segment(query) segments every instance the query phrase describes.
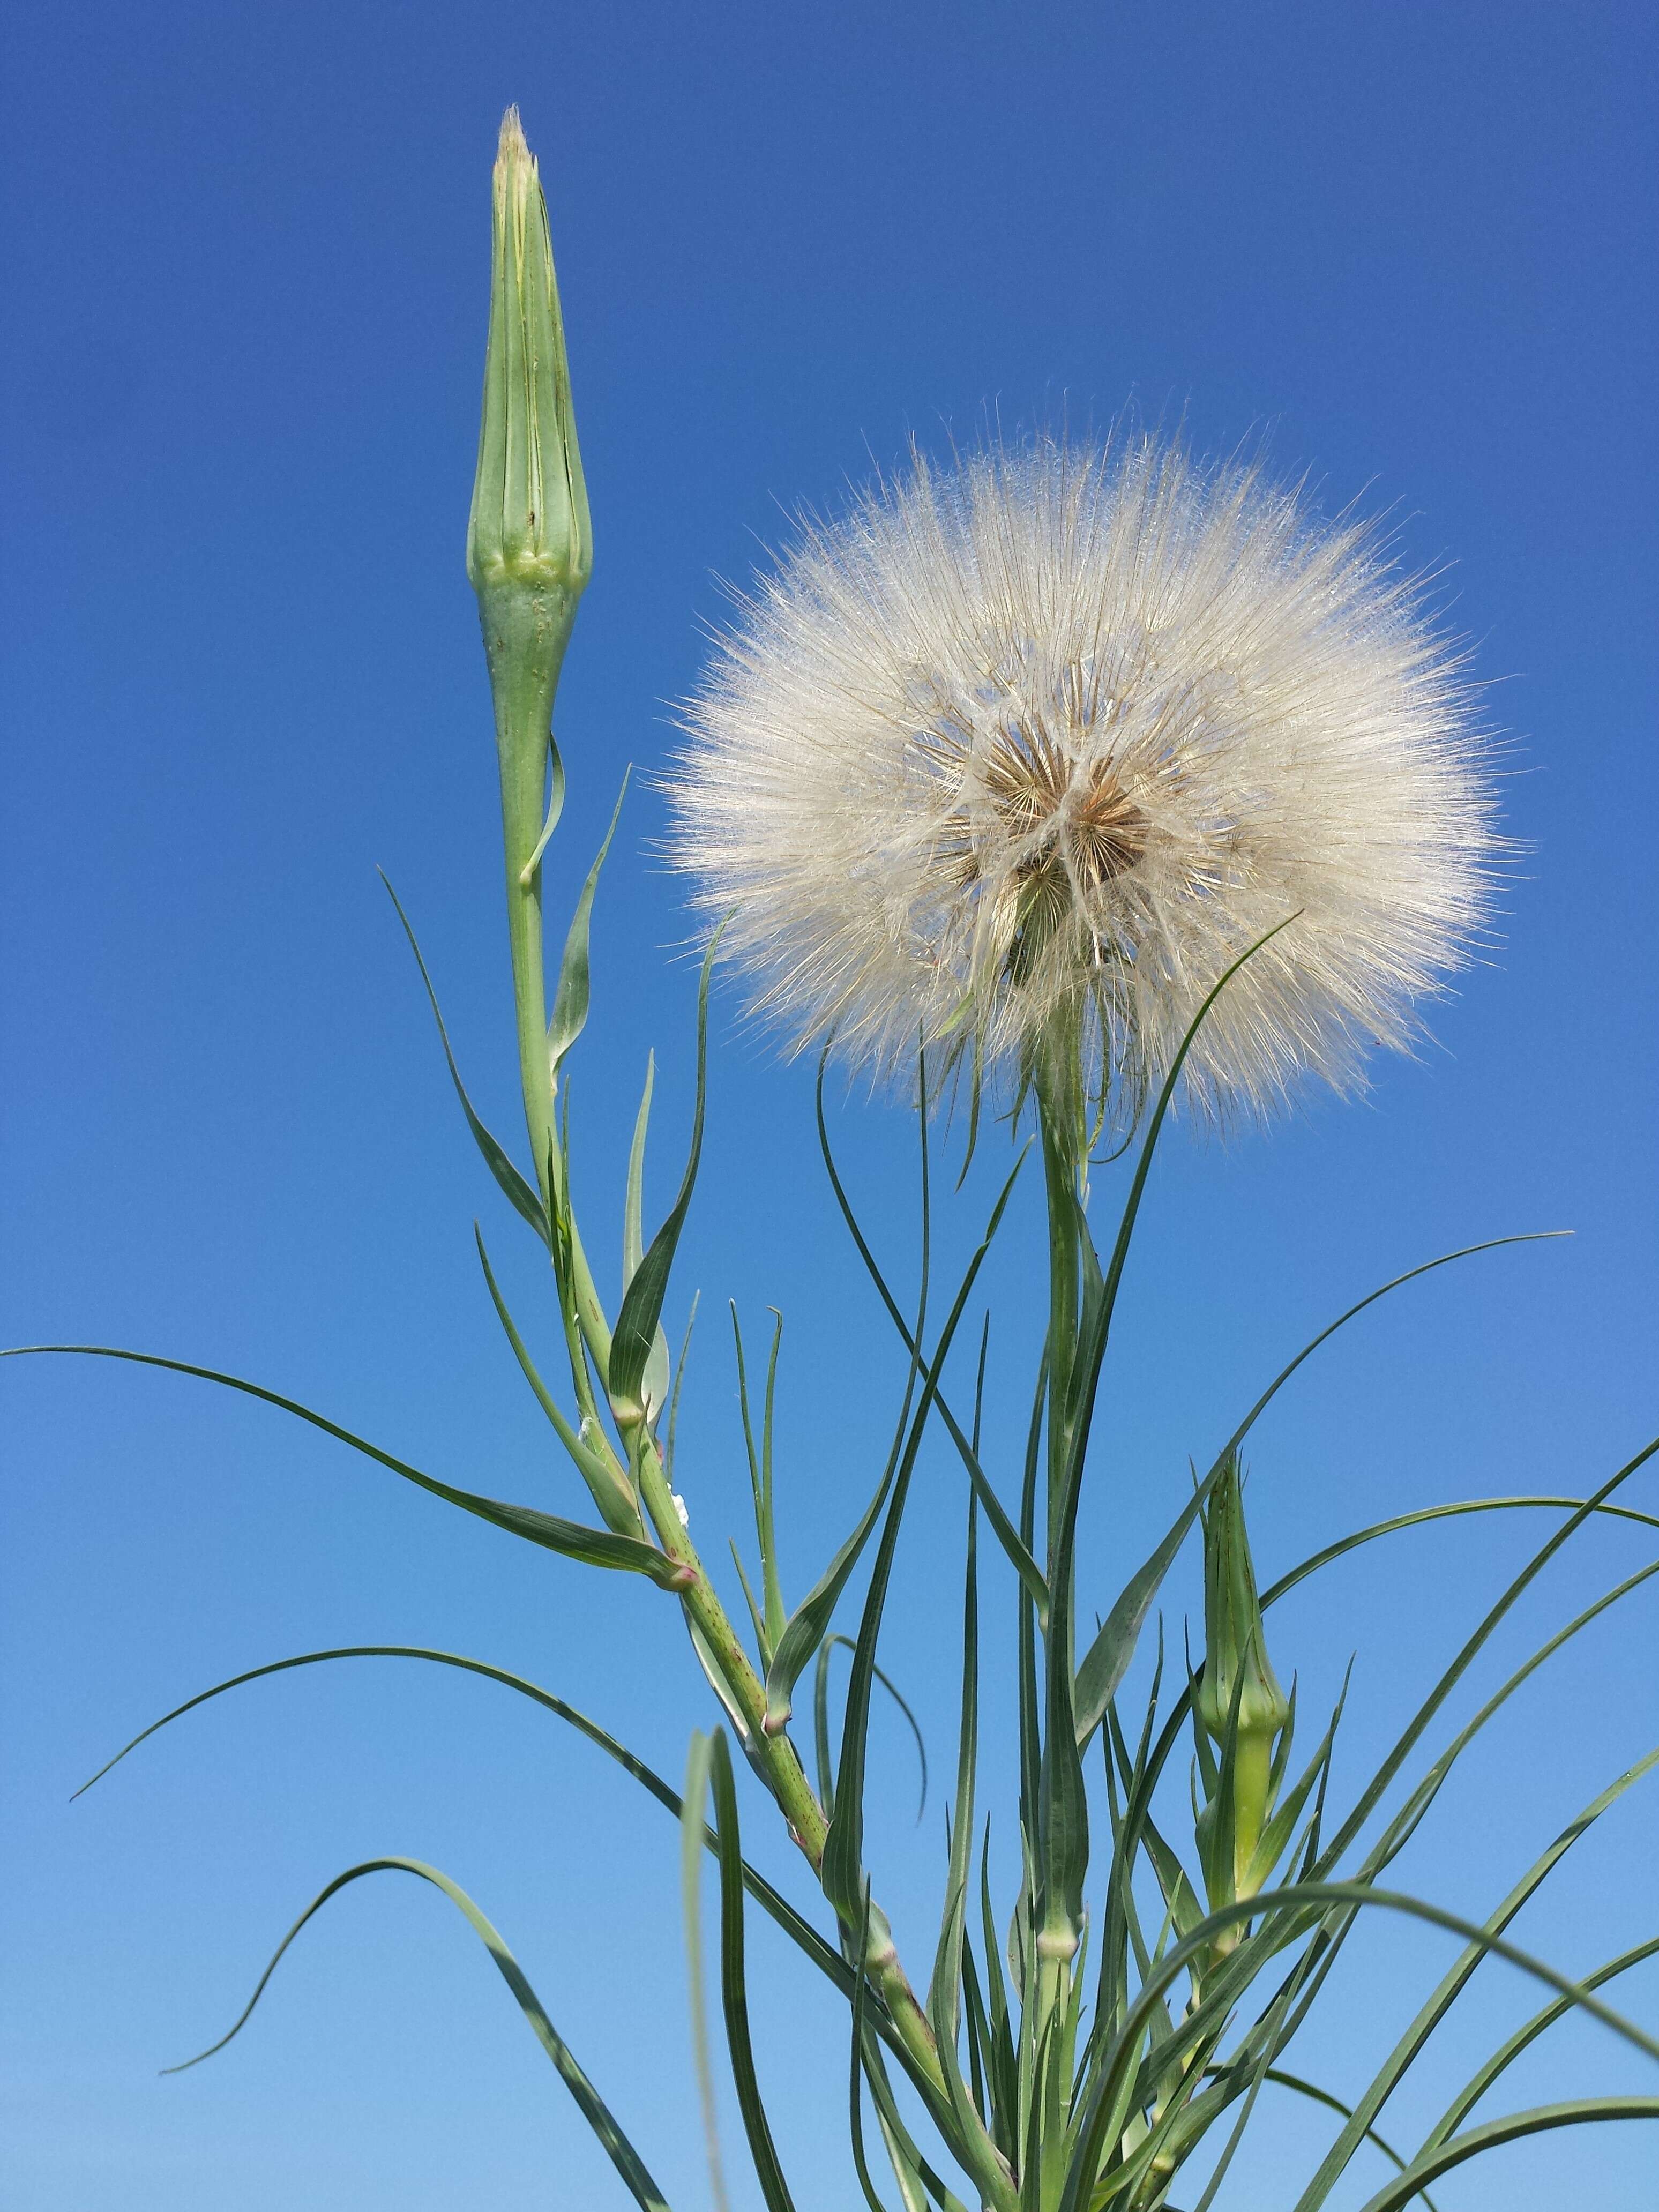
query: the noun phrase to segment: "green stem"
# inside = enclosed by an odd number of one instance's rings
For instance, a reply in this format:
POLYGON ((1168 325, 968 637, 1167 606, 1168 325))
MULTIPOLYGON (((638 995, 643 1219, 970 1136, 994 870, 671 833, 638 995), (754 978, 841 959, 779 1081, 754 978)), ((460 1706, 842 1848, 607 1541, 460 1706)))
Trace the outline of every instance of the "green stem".
MULTIPOLYGON (((701 1635, 740 1717, 793 1837, 817 1875, 820 1875, 828 1835, 828 1820, 787 1732, 769 1735, 764 1727, 767 1695, 734 1625, 714 1589, 689 1530, 681 1521, 654 1437, 636 1429, 627 1440, 638 1468, 641 1496, 664 1551, 690 1574, 680 1599, 701 1635)), ((873 1908, 865 1966, 884 1997, 895 2028, 912 2061, 942 2100, 949 2095, 931 2027, 899 1960, 885 1916, 873 1908)))

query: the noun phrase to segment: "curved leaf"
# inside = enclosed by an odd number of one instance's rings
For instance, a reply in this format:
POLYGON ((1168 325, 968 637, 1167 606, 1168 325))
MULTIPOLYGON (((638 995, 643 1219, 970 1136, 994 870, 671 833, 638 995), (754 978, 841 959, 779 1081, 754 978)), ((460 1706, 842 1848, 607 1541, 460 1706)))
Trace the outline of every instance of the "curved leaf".
POLYGON ((681 1876, 682 1912, 686 1947, 693 2050, 712 2196, 717 2212, 730 2212, 720 2145, 718 2115, 707 2021, 702 1915, 702 1862, 707 1833, 705 1811, 713 1748, 712 1738, 695 1730, 690 1739, 681 1820, 681 1876))
POLYGON ((224 2036, 195 2057, 163 2071, 179 2073, 222 2051, 247 2022, 286 1951, 308 1922, 329 1899, 350 1883, 379 1871, 403 1871, 434 1886, 457 1906, 479 1936, 585 2118, 636 2202, 647 2212, 668 2212, 665 2200, 636 2152, 549 2018, 526 1978, 496 1929, 462 1889, 438 1869, 422 1862, 398 1856, 386 1856, 361 1863, 338 1875, 319 1893, 282 1940, 240 2017, 224 2036))
POLYGON ((1228 1463, 1219 1459, 1203 1484, 1197 1488, 1158 1547, 1125 1586, 1077 1671, 1075 1694, 1074 1728, 1078 1748, 1082 1751, 1103 1718, 1131 1662, 1141 1629, 1159 1588, 1194 1522, 1228 1463))
MULTIPOLYGON (((1345 2127, 1297 2203, 1297 2212, 1314 2212, 1346 2166, 1360 2139, 1457 1999, 1486 1954, 1483 1947, 1471 1942, 1454 1963, 1419 2010, 1357 2103, 1345 2127)), ((1522 1876, 1484 1924, 1488 1936, 1497 1936, 1508 1927, 1572 1846, 1621 1796, 1659 1763, 1659 1750, 1653 1750, 1595 1797, 1522 1876)))
POLYGON ((599 876, 617 826, 631 771, 626 771, 606 835, 583 884, 566 939, 548 1031, 549 1068, 556 1084, 561 1063, 584 1029, 589 1011, 591 991, 589 944, 592 908, 599 876))
POLYGON ((696 1096, 691 1144, 679 1194, 628 1284, 611 1339, 607 1379, 608 1392, 621 1419, 636 1421, 653 1417, 654 1411, 645 1401, 645 1379, 651 1362, 675 1253, 691 1200, 700 1162, 706 1101, 707 1013, 710 975, 720 933, 712 938, 703 962, 698 992, 696 1096))
POLYGON ((1398 2212, 1429 2182, 1487 2149, 1567 2125, 1639 2119, 1659 2119, 1659 2097, 1630 2096, 1579 2100, 1531 2109, 1494 2121, 1455 2139, 1428 2156, 1414 2161, 1405 2172, 1368 2200, 1361 2212, 1398 2212))
POLYGON ((344 1443, 421 1488, 524 1540, 590 1565, 645 1574, 663 1588, 677 1591, 685 1586, 689 1575, 663 1553, 641 1540, 465 1491, 426 1474, 303 1405, 246 1380, 196 1364, 122 1348, 86 1345, 44 1345, 0 1349, 0 1358, 49 1353, 111 1358, 204 1379, 271 1404, 344 1443))
POLYGON ((551 1245, 546 1210, 540 1198, 475 1112, 459 1072, 434 988, 409 919, 383 870, 379 871, 408 939, 428 997, 451 1077, 469 1127, 480 1152, 501 1190, 544 1244, 551 1245))
MULTIPOLYGON (((73 1794, 82 1795, 142 1743, 171 1723, 221 1694, 254 1680, 307 1665, 361 1657, 396 1657, 447 1665, 509 1687, 559 1717, 611 1757, 677 1820, 682 1816, 682 1798, 662 1778, 607 1731, 568 1702, 525 1678, 482 1661, 428 1648, 396 1645, 340 1647, 299 1655, 245 1671, 187 1699, 137 1735, 73 1794)), ((840 1955, 755 1869, 745 1864, 744 1881, 751 1896, 844 1996, 851 1993, 854 1975, 840 1955)), ((717 1847, 713 1830, 705 1830, 705 1840, 711 1851, 717 1847)))
POLYGON ((585 1481, 609 1525, 618 1533, 635 1536, 642 1534, 642 1524, 634 1493, 602 1437, 597 1448, 589 1445, 583 1432, 574 1427, 544 1385, 507 1308, 495 1276, 477 1222, 474 1221, 475 1242, 492 1303, 520 1367, 565 1449, 585 1481))
MULTIPOLYGON (((1018 1534, 980 1464, 975 1448, 964 1433, 942 1393, 936 1393, 935 1404, 999 1541, 1036 1606, 1040 1623, 1046 1628, 1049 1607, 1048 1585, 1028 1545, 1018 1534)), ((913 1363, 920 1359, 916 1339, 908 1325, 860 1226, 836 1168, 829 1139, 822 1098, 827 1055, 819 1066, 817 1091, 817 1115, 821 1151, 837 1205, 856 1248, 913 1363)))
MULTIPOLYGON (((1083 2212, 1105 2151, 1108 2128, 1153 2013, 1174 1983, 1224 1931, 1247 1922, 1325 1907, 1380 1908, 1414 1917, 1462 1937, 1540 1980, 1657 2062, 1659 2042, 1623 2015, 1537 1958, 1462 1917, 1414 1897, 1355 1882, 1311 1881, 1220 1906, 1167 1952, 1146 1979, 1111 2039, 1079 2126, 1058 2212, 1083 2212)), ((1212 2002, 1207 2001, 1186 2019, 1163 2051, 1167 2058, 1177 2057, 1204 2033, 1212 2002)), ((1235 1972, 1243 1962, 1236 1951, 1231 1962, 1235 1972)))
POLYGON ((1636 1509, 1569 1497, 1516 1495, 1449 1503, 1391 1517, 1334 1542, 1288 1571, 1261 1594, 1260 1601, 1264 1609, 1321 1568, 1376 1538, 1433 1521, 1485 1511, 1523 1509, 1563 1509, 1575 1511, 1588 1504, 1593 1513, 1659 1528, 1659 1516, 1646 1514, 1636 1509))

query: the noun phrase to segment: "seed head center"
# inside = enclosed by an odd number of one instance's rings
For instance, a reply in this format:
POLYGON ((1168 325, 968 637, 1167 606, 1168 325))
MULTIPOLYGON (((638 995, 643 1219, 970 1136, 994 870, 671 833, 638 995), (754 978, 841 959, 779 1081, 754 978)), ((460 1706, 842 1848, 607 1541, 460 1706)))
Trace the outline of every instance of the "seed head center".
POLYGON ((1030 848, 1017 864, 1016 873, 1024 878, 1062 867, 1061 842, 1068 851, 1077 880, 1085 892, 1095 892, 1135 867, 1146 854, 1148 826, 1146 817, 1124 790, 1109 760, 1101 757, 1082 766, 1041 726, 1003 726, 988 749, 981 773, 985 792, 1012 837, 1030 848))

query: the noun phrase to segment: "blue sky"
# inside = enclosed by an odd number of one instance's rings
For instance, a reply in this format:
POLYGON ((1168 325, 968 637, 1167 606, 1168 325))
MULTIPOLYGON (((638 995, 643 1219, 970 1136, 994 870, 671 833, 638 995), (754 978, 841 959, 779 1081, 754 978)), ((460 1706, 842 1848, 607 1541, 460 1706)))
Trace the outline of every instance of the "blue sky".
MULTIPOLYGON (((462 550, 483 359, 489 167, 510 99, 539 153, 552 216, 599 551, 559 702, 571 798, 550 896, 568 898, 603 829, 625 764, 646 774, 612 855, 596 937, 596 1015, 574 1076, 589 1243, 618 1236, 619 1177, 647 1047, 659 1054, 653 1211, 667 1203, 688 1112, 691 976, 649 774, 736 580, 801 501, 831 506, 872 465, 1005 426, 1106 423, 1129 400, 1211 452, 1261 445, 1328 505, 1393 519, 1405 559, 1440 571, 1510 739, 1507 823, 1522 852, 1501 944, 1436 1017, 1437 1042, 1355 1108, 1315 1103, 1295 1122, 1224 1151, 1178 1135, 1160 1163, 1109 1378, 1085 1570, 1091 1604, 1141 1558, 1200 1458, 1285 1356, 1355 1296, 1420 1257, 1486 1235, 1568 1225, 1575 1241, 1469 1262, 1403 1296, 1328 1355, 1257 1434, 1250 1490, 1258 1557, 1270 1576, 1319 1542, 1445 1496, 1583 1492, 1659 1429, 1655 1352, 1655 35, 1649 11, 1624 6, 279 8, 15 1, 4 36, 4 1329, 161 1350, 252 1375, 441 1473, 503 1495, 576 1509, 489 1312, 471 1220, 529 1310, 544 1286, 459 1124, 396 921, 374 873, 383 866, 419 927, 471 1083, 500 1128, 516 1127, 488 698, 462 550)), ((690 2087, 671 1824, 552 1721, 483 1684, 385 1662, 321 1668, 228 1698, 149 1747, 87 1800, 69 1793, 121 1740, 230 1672, 303 1649, 373 1640, 430 1644, 520 1668, 591 1711, 671 1774, 708 1717, 667 1602, 454 1516, 276 1414, 181 1381, 86 1363, 14 1364, 3 1394, 6 2202, 15 2212, 401 2211, 621 2202, 621 2192, 466 1929, 429 1893, 363 1885, 306 1933, 253 2026, 229 2052, 178 2081, 155 2075, 227 2025, 300 1905, 339 1867, 384 1850, 441 1863, 517 1947, 556 2017, 680 2206, 707 2201, 690 2087)), ((880 1317, 837 1233, 811 1127, 811 1092, 721 1006, 708 1156, 676 1294, 705 1291, 681 1463, 700 1533, 738 1528, 744 1506, 724 1299, 786 1313, 779 1471, 787 1570, 797 1596, 852 1522, 900 1382, 880 1317)), ((1653 1599, 1638 1595, 1514 1707, 1447 1793, 1406 1870, 1456 1909, 1485 1911, 1602 1783, 1659 1733, 1653 1599)), ((1274 1640, 1316 1706, 1359 1650, 1350 1777, 1544 1524, 1522 1516, 1395 1540, 1285 1607, 1274 1640)), ((756 1936, 757 2010, 786 2161, 805 2212, 852 2201, 840 2148, 842 2028, 768 1939, 756 1936)), ((1571 1855, 1522 1939, 1585 1969, 1654 1929, 1655 1785, 1636 1790, 1571 1855)), ((959 1478, 928 1464, 901 1566, 889 1665, 914 1693, 937 1764, 954 1728, 948 1594, 959 1547, 959 1478)), ((1449 2207, 1650 2202, 1652 2139, 1559 2136, 1465 2172, 1449 2207)), ((1362 2079, 1445 1960, 1438 1940, 1393 1929, 1357 1946, 1315 2053, 1339 2091, 1362 2079)), ((902 1937, 929 1942, 942 1867, 942 1793, 912 1821, 910 1751, 886 1715, 874 1756, 888 1808, 870 1846, 902 1937)), ((912 1267, 913 1131, 855 1093, 836 1110, 848 1166, 897 1267, 912 1267)), ((1004 1474, 1024 1387, 1038 1224, 1012 1218, 994 1281, 994 1443, 1004 1474)), ((1587 1540, 1522 1609, 1510 1661, 1646 1555, 1640 1531, 1587 1540)), ((1650 2087, 1599 2033, 1570 2034, 1518 2078, 1524 2098, 1650 2087)), ((1322 2138, 1294 2111, 1261 2131, 1230 2202, 1280 2208, 1322 2138)), ((1397 2131, 1422 2128, 1526 1995, 1502 1969, 1397 2131)), ((746 1799, 757 1853, 792 1880, 788 1851, 746 1799)), ((1622 2001, 1651 2023, 1659 1982, 1635 1976, 1622 2001)), ((988 1164, 945 1237, 965 1249, 988 1164)))

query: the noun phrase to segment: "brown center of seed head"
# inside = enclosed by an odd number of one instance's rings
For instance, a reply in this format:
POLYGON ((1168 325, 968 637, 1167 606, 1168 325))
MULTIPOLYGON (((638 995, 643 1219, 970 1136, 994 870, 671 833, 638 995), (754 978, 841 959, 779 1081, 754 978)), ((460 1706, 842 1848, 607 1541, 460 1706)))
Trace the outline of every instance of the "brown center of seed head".
MULTIPOLYGON (((981 768, 982 787, 1011 836, 1020 841, 1042 839, 1016 867, 1019 879, 1058 875, 1056 845, 1064 837, 1077 878, 1085 891, 1095 891, 1133 869, 1144 856, 1147 840, 1146 817, 1122 790, 1109 759, 1100 758, 1082 772, 1042 726, 1015 726, 999 728, 981 768), (1041 836, 1059 817, 1056 829, 1041 836)), ((961 834, 957 860, 966 881, 980 873, 965 818, 954 818, 961 834)))

